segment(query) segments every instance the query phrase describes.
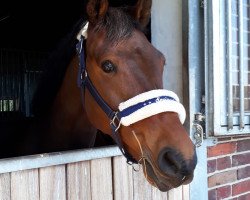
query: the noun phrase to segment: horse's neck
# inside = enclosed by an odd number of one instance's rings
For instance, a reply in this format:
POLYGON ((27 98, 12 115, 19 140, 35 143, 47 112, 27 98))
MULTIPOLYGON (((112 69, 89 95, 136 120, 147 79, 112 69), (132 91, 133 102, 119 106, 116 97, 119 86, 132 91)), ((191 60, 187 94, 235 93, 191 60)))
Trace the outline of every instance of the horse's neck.
POLYGON ((75 56, 71 62, 66 71, 64 79, 60 88, 57 94, 52 107, 50 119, 50 131, 56 143, 63 146, 72 145, 71 143, 77 143, 76 145, 80 147, 86 147, 93 146, 96 132, 95 128, 91 125, 83 108, 80 90, 77 85, 78 65, 78 61, 75 56))

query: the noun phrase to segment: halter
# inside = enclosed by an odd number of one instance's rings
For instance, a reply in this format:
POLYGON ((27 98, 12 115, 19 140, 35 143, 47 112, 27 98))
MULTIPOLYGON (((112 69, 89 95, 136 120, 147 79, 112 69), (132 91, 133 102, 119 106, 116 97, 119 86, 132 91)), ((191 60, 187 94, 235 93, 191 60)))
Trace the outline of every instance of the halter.
POLYGON ((122 153, 126 158, 128 164, 138 163, 139 162, 130 155, 123 145, 118 131, 121 125, 128 126, 151 116, 164 112, 174 112, 178 113, 181 123, 184 123, 186 115, 185 110, 183 106, 179 101, 178 96, 174 92, 162 89, 154 90, 149 91, 138 95, 126 101, 119 104, 118 110, 113 110, 104 100, 100 95, 92 83, 89 77, 86 69, 85 54, 85 50, 83 46, 84 39, 87 39, 87 35, 88 21, 83 28, 76 37, 79 41, 76 46, 77 51, 79 59, 78 85, 81 89, 84 102, 84 92, 86 87, 90 93, 109 119, 113 138, 117 144, 122 153))

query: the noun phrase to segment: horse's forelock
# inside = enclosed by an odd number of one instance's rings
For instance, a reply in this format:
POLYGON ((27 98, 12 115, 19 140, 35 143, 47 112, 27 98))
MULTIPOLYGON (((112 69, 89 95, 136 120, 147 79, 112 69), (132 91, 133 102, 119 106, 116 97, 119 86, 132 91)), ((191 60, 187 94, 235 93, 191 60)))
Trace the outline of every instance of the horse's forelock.
POLYGON ((97 23, 94 29, 97 31, 105 29, 106 33, 106 37, 110 42, 114 42, 129 38, 134 30, 137 29, 142 30, 139 24, 126 12, 126 8, 114 8, 110 7, 104 18, 97 23))

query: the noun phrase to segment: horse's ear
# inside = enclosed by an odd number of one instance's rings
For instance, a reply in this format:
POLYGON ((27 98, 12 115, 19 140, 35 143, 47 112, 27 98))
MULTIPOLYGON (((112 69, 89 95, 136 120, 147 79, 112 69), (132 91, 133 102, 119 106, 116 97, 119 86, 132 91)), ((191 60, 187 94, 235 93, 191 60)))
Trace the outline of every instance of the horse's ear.
POLYGON ((91 24, 95 24, 104 17, 108 9, 108 0, 89 0, 87 5, 87 9, 88 20, 91 24))
POLYGON ((132 12, 133 12, 132 15, 134 16, 135 20, 139 22, 143 27, 146 27, 149 22, 150 17, 151 13, 152 0, 138 0, 135 6, 135 7, 132 12))

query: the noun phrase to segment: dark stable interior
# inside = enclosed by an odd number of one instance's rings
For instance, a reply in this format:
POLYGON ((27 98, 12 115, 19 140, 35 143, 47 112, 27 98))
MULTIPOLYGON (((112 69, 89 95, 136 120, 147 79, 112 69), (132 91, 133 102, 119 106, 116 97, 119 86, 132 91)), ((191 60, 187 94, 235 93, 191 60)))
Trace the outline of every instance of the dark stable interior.
MULTIPOLYGON (((85 7, 87 0, 80 0, 66 1, 52 0, 54 1, 46 0, 41 1, 24 0, 20 1, 16 0, 9 0, 7 1, 2 1, 0 5, 0 48, 9 48, 22 49, 36 51, 49 51, 53 50, 58 42, 63 38, 65 34, 69 32, 74 24, 82 17, 85 17, 85 7)), ((109 0, 111 6, 115 6, 134 5, 137 0, 109 0)))
MULTIPOLYGON (((20 1, 16 0, 1 1, 0 8, 0 49, 35 52, 45 52, 48 54, 53 51, 62 39, 72 28, 77 21, 82 17, 86 18, 85 11, 86 0, 61 1, 57 0, 50 1, 48 0, 38 1, 24 0, 20 1)), ((0 158, 16 156, 11 151, 11 147, 23 139, 23 132, 32 120, 32 117, 23 116, 14 112, 3 112, 3 106, 0 111, 0 158)), ((109 0, 110 6, 118 6, 135 5, 136 0, 109 0)), ((5 79, 1 77, 1 71, 6 69, 0 69, 0 87, 3 86, 5 79)), ((0 89, 0 103, 4 103, 4 96, 0 89)), ((104 138, 107 139, 107 144, 111 144, 112 142, 110 138, 104 138)), ((5 54, 1 53, 1 60, 5 59, 5 54)))

